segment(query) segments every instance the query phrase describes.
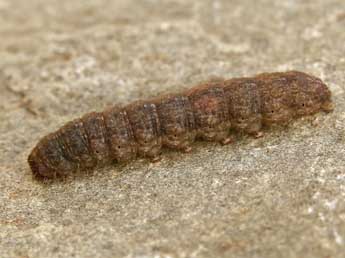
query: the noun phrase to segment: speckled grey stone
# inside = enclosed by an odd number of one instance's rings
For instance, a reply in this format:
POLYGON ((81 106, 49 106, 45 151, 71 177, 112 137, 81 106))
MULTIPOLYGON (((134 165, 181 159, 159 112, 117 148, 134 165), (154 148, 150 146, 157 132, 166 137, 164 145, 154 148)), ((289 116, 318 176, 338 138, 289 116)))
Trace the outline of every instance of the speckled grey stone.
POLYGON ((57 257, 107 258, 112 257, 186 257, 344 257, 345 253, 345 46, 345 4, 344 0, 226 1, 145 0, 139 1, 0 0, 0 257, 36 258, 57 257), (271 129, 262 139, 241 138, 229 147, 197 142, 192 153, 187 155, 171 152, 165 153, 163 161, 155 165, 141 159, 126 166, 109 166, 88 175, 52 182, 41 183, 33 179, 26 161, 27 155, 40 137, 57 128, 67 121, 89 111, 102 110, 106 106, 184 89, 214 76, 227 78, 289 69, 295 69, 314 74, 327 82, 334 95, 335 111, 328 115, 320 114, 310 119, 299 120, 286 129, 271 129))

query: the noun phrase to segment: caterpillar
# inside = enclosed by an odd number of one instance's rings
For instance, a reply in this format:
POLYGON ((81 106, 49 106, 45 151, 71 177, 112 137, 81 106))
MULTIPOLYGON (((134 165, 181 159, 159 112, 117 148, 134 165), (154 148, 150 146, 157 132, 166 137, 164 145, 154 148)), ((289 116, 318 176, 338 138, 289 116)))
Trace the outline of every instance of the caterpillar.
POLYGON ((316 113, 320 111, 329 112, 333 110, 330 90, 320 79, 299 71, 289 71, 287 72, 263 73, 252 77, 213 81, 201 84, 178 94, 169 94, 144 101, 140 100, 125 106, 116 106, 107 109, 102 112, 93 112, 67 123, 58 130, 43 137, 33 149, 28 157, 28 162, 33 174, 50 178, 61 176, 66 176, 80 170, 85 170, 114 161, 120 163, 128 162, 138 157, 144 157, 154 161, 159 161, 162 147, 178 150, 186 153, 191 151, 191 144, 196 140, 214 141, 226 144, 231 142, 231 131, 243 133, 258 137, 262 136, 262 130, 265 126, 289 124, 291 120, 316 113))

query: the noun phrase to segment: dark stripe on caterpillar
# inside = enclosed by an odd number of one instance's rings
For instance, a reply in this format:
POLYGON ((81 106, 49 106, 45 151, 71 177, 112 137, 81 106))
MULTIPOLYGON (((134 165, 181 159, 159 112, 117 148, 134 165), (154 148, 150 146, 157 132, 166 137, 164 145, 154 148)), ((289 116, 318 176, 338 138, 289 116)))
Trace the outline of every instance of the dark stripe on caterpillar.
POLYGON ((80 170, 89 169, 115 161, 119 163, 127 162, 138 157, 145 157, 155 161, 159 159, 162 147, 179 150, 185 152, 190 152, 192 143, 197 139, 209 141, 215 141, 225 144, 231 142, 230 131, 232 130, 252 135, 258 137, 262 135, 262 127, 274 124, 283 125, 288 123, 293 119, 323 111, 328 112, 333 109, 331 98, 331 93, 326 85, 318 78, 298 71, 275 73, 264 73, 251 78, 238 78, 227 80, 219 80, 202 84, 179 94, 171 94, 143 101, 138 101, 123 107, 114 107, 99 113, 90 113, 68 123, 55 132, 43 137, 29 155, 28 162, 34 174, 46 177, 66 176, 80 170))

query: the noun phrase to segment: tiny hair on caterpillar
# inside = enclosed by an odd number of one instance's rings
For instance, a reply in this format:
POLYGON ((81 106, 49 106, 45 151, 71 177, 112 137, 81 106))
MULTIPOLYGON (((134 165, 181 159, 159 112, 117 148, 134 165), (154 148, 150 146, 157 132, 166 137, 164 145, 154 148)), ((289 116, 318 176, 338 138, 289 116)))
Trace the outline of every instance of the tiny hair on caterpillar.
POLYGON ((231 142, 231 132, 235 131, 258 137, 262 136, 263 127, 274 125, 285 125, 300 117, 314 114, 320 111, 329 112, 333 110, 331 93, 326 84, 316 77, 299 71, 290 71, 286 72, 264 73, 251 77, 212 81, 200 84, 181 93, 171 94, 145 100, 140 100, 125 106, 115 106, 107 109, 102 112, 91 112, 66 124, 56 131, 43 137, 29 154, 28 163, 34 175, 50 178, 63 177, 79 171, 87 170, 113 162, 122 163, 128 162, 138 157, 143 157, 155 161, 159 160, 162 148, 172 149, 186 153, 192 150, 191 144, 196 140, 215 141, 225 145, 231 142))

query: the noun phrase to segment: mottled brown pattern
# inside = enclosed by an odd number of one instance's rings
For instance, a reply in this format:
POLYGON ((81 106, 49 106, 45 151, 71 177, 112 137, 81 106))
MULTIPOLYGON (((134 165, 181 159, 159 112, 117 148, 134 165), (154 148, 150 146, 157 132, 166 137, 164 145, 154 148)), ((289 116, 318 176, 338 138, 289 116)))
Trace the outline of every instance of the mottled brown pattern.
POLYGON ((225 96, 224 89, 221 83, 211 83, 207 85, 196 87, 191 90, 186 94, 188 97, 192 106, 195 121, 196 125, 197 136, 202 139, 209 141, 217 141, 225 143, 228 142, 228 138, 230 125, 228 102, 227 98, 225 96))
POLYGON ((27 159, 34 174, 46 177, 52 177, 68 175, 80 169, 92 168, 100 164, 106 164, 113 160, 119 162, 129 161, 139 156, 148 158, 154 161, 159 160, 162 147, 189 152, 191 143, 197 138, 209 141, 216 141, 226 144, 230 142, 230 129, 257 137, 262 136, 262 127, 274 124, 285 125, 293 119, 301 116, 310 115, 322 110, 328 112, 332 110, 331 93, 325 84, 319 78, 297 71, 292 71, 283 73, 270 73, 260 74, 251 78, 238 78, 227 80, 220 80, 199 85, 181 94, 163 96, 145 101, 139 101, 124 107, 115 107, 100 113, 91 113, 68 123, 57 131, 43 138, 32 151, 27 159))
POLYGON ((134 137, 131 125, 130 124, 126 110, 119 108, 111 108, 103 112, 103 116, 104 116, 109 146, 112 158, 118 162, 126 162, 136 157, 137 149, 137 144, 134 137))
POLYGON ((158 157, 162 145, 160 125, 159 117, 158 117, 156 105, 151 102, 138 101, 126 107, 125 109, 127 112, 128 117, 137 145, 138 154, 143 157, 147 157, 154 160, 158 157))
POLYGON ((224 89, 226 96, 229 101, 229 111, 231 123, 233 128, 237 131, 246 133, 256 135, 260 132, 262 125, 262 118, 261 109, 262 111, 260 92, 259 93, 258 83, 255 79, 245 78, 240 79, 235 79, 227 81, 226 80, 224 89))
POLYGON ((196 136, 196 128, 192 105, 191 104, 187 96, 179 95, 168 95, 156 101, 157 105, 158 116, 160 120, 163 145, 168 148, 181 150, 187 152, 191 150, 190 143, 192 143, 196 136))

